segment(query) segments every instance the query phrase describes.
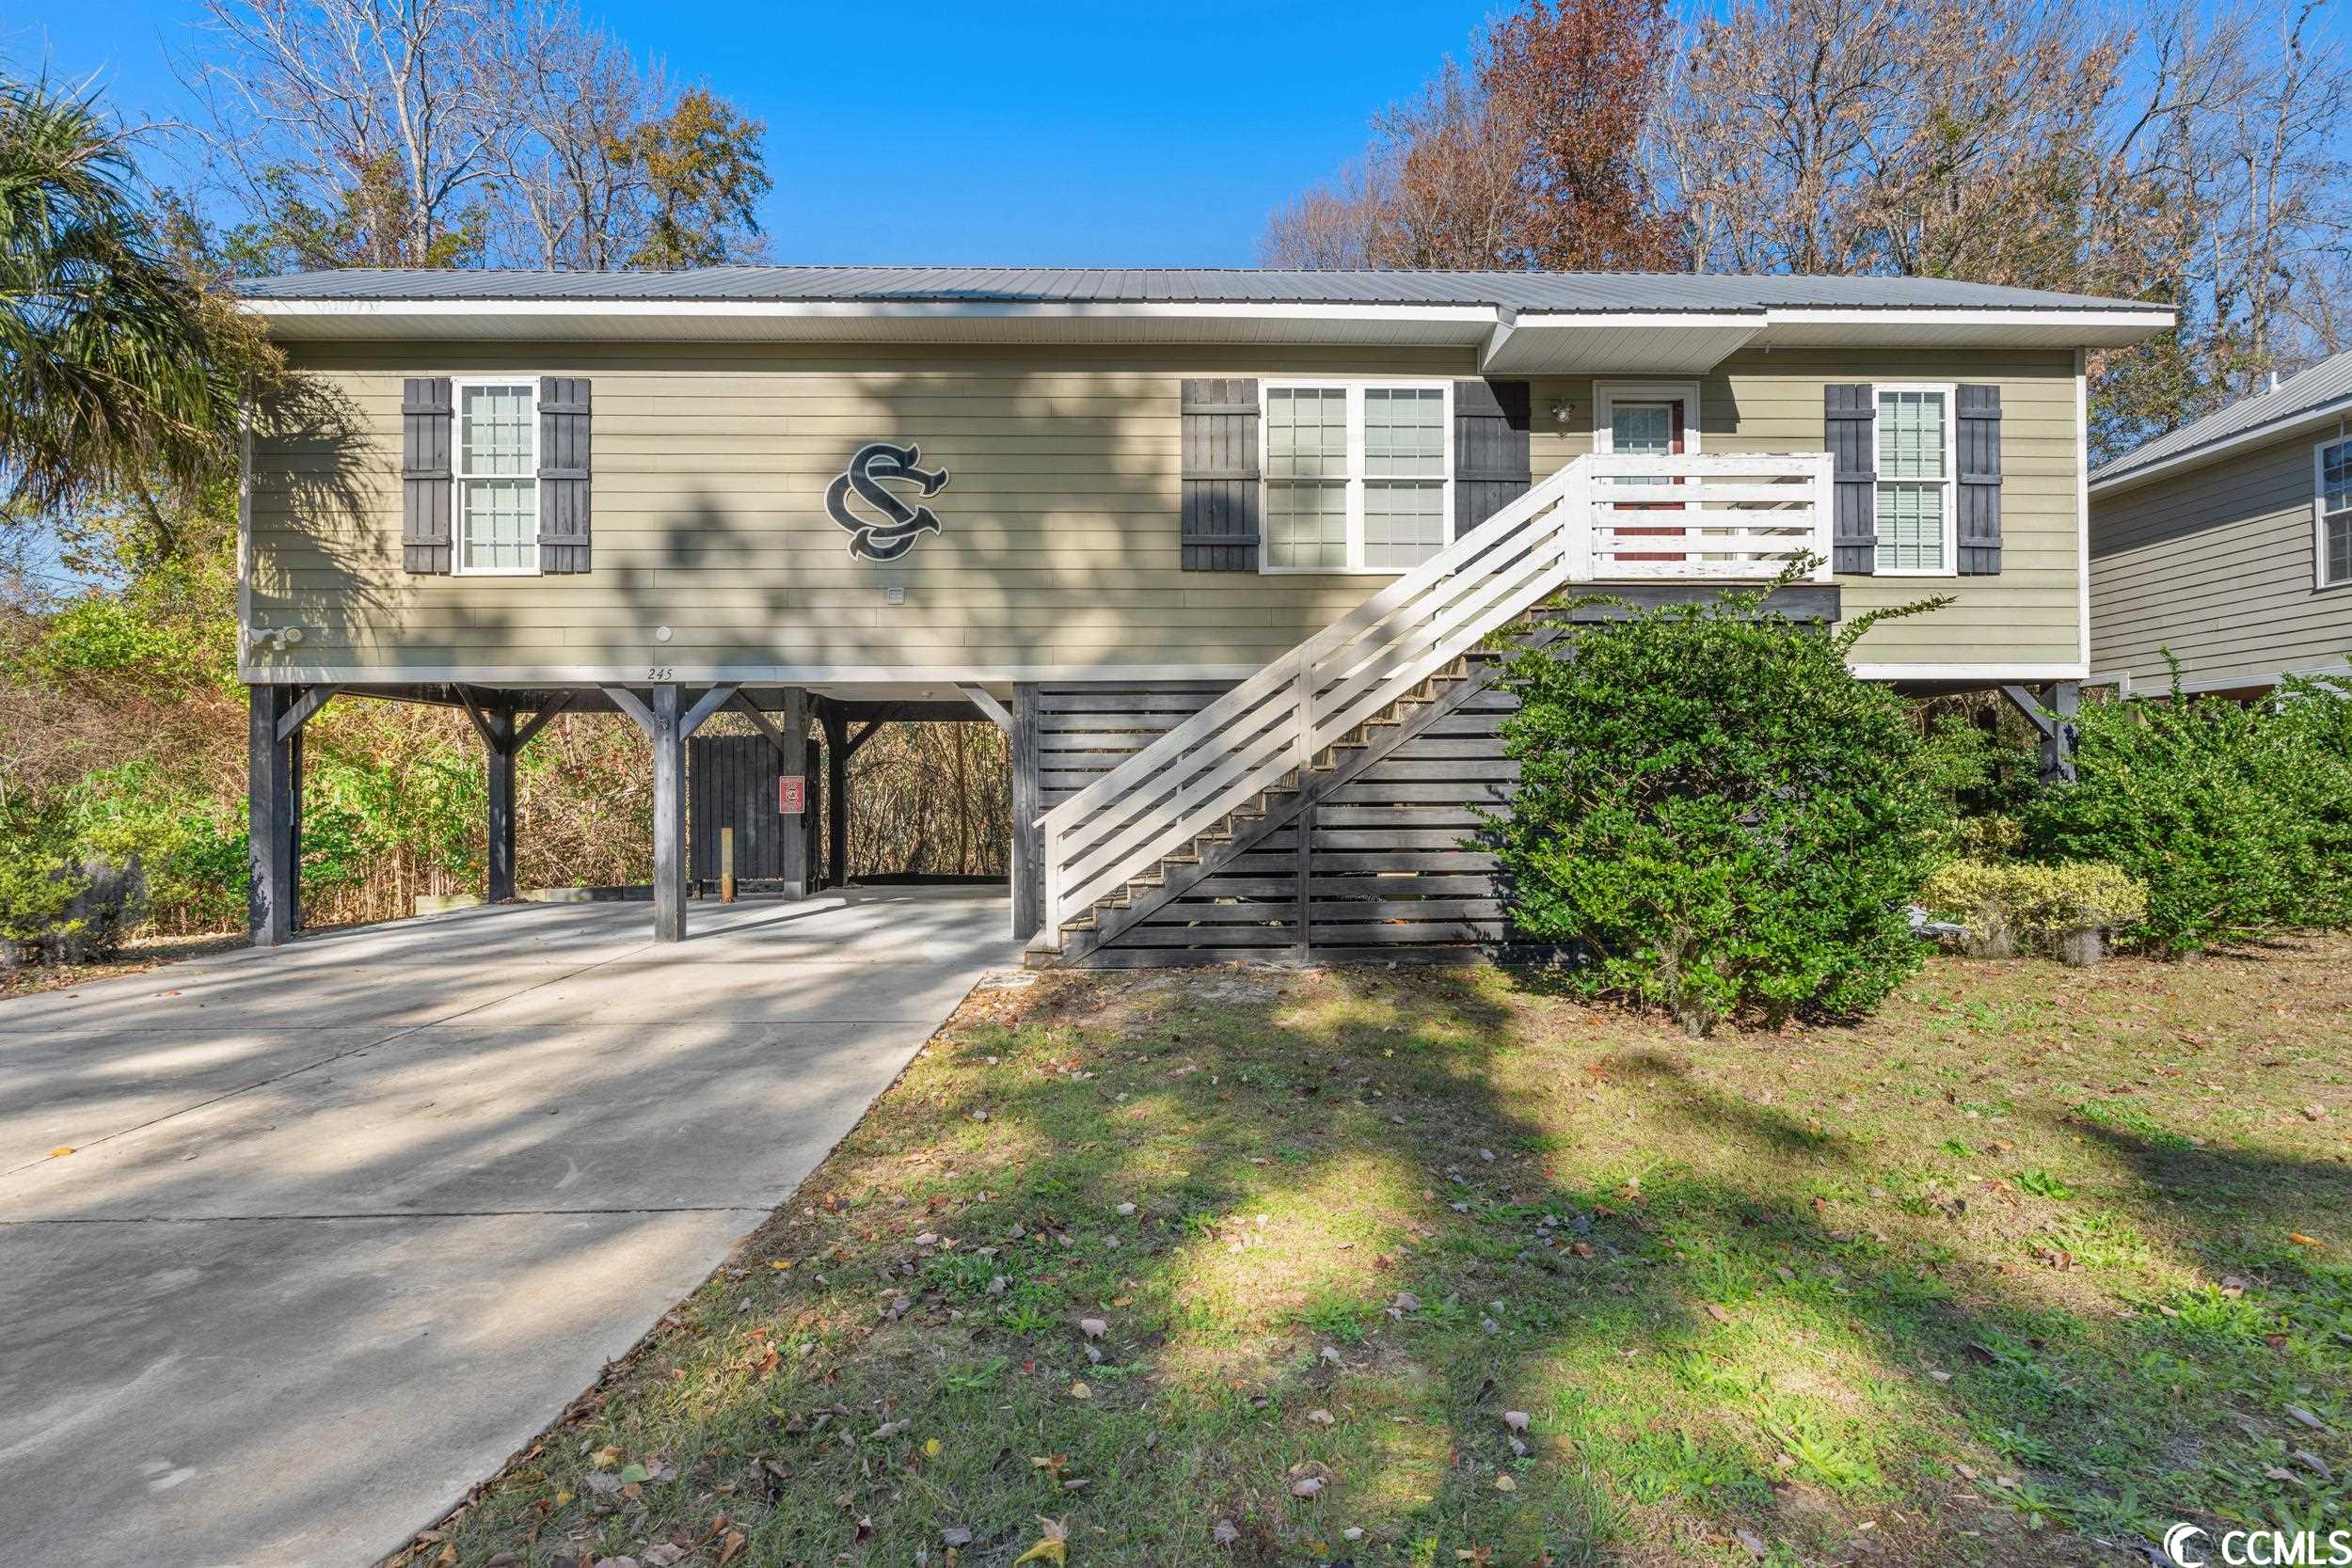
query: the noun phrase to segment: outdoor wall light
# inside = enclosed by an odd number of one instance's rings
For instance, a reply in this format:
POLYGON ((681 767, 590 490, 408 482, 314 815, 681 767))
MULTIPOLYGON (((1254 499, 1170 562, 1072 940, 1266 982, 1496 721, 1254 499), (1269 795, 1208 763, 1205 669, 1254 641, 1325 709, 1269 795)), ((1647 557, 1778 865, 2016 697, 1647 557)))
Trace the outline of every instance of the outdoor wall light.
POLYGON ((1572 402, 1565 400, 1554 400, 1549 406, 1551 419, 1558 427, 1565 428, 1570 424, 1573 408, 1572 402))

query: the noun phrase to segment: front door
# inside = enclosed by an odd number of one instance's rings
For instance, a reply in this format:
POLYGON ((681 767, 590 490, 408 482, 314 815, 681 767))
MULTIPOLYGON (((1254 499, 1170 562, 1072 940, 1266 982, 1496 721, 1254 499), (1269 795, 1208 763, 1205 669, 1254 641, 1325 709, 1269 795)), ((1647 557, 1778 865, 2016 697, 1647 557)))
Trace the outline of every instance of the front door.
MULTIPOLYGON (((1612 402, 1610 420, 1610 450, 1614 454, 1640 455, 1679 455, 1688 450, 1685 402, 1679 398, 1612 402)), ((1616 559, 1628 561, 1676 561, 1683 558, 1678 552, 1620 552, 1616 559)), ((1682 531, 1676 528, 1617 528, 1618 535, 1678 535, 1682 531)), ((1679 511, 1674 502, 1628 503, 1628 509, 1679 511)), ((1657 479, 1636 479, 1626 483, 1657 483, 1657 479)))

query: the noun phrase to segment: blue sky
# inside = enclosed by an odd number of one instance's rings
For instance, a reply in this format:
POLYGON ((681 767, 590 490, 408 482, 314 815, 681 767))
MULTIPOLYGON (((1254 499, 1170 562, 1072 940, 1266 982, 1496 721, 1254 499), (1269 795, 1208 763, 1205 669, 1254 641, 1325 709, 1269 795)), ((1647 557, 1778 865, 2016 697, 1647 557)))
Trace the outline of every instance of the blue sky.
MULTIPOLYGON (((660 55, 679 81, 702 80, 767 122, 769 165, 777 183, 764 214, 772 260, 801 262, 1250 264, 1266 214, 1362 148, 1369 116, 1414 90, 1448 52, 1459 55, 1490 5, 1451 0, 1152 6, 772 5, 717 0, 696 5, 622 0, 589 8, 642 55, 660 55)), ((72 79, 97 71, 119 109, 135 119, 171 119, 191 112, 164 58, 201 40, 192 0, 47 0, 45 15, 0 11, 0 55, 72 79)))

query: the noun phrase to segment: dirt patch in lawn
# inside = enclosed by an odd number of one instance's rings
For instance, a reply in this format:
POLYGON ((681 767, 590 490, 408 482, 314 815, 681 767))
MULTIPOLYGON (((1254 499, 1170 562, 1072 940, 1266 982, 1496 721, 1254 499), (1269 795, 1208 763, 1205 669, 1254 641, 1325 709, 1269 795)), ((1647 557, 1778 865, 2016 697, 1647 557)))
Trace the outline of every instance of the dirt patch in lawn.
POLYGON ((2352 942, 2328 937, 2175 965, 2120 959, 2095 971, 1940 959, 1868 1024, 1693 1041, 1650 1019, 1549 995, 1539 976, 1489 970, 1051 975, 1025 990, 977 992, 793 1201, 594 1392, 413 1554, 424 1562, 1007 1564, 1061 1528, 1069 1563, 2139 1563, 2173 1519, 2352 1528, 2343 1485, 2352 1451, 2352 942))

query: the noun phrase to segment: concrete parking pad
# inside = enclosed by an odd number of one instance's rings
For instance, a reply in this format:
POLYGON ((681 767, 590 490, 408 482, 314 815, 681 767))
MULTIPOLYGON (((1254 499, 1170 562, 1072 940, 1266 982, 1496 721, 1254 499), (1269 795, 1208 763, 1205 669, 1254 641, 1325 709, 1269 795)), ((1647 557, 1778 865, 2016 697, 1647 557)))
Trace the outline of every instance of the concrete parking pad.
POLYGON ((694 905, 689 942, 657 949, 646 905, 510 906, 318 937, 272 953, 231 954, 0 1006, 0 1564, 367 1564, 421 1527, 543 1426, 790 1194, 981 975, 1018 962, 1001 894, 882 888, 784 904, 694 905))

